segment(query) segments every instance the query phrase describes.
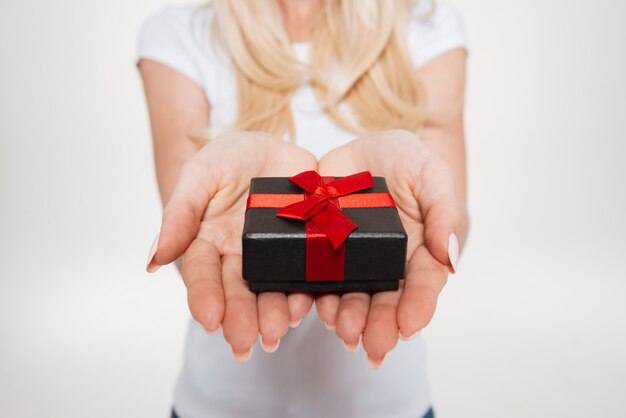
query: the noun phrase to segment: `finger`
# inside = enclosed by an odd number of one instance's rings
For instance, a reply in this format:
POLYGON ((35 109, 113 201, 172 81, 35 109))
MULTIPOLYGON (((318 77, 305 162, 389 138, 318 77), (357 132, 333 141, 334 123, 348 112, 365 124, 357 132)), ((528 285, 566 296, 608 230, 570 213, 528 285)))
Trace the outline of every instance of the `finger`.
POLYGON ((249 290, 241 275, 241 255, 225 255, 222 259, 222 280, 225 297, 225 313, 222 323, 224 338, 231 345, 235 359, 239 362, 244 362, 248 360, 251 354, 253 344, 255 343, 259 333, 257 313, 257 304, 256 295, 249 290))
POLYGON ((408 262, 404 285, 398 306, 397 319, 400 330, 401 336, 406 339, 412 338, 428 324, 432 318, 436 308, 438 296, 445 285, 449 273, 447 267, 436 260, 424 246, 420 246, 408 262))
POLYGON ((317 313, 320 318, 324 323, 325 327, 329 330, 335 330, 335 320, 340 298, 337 294, 323 294, 316 297, 315 301, 317 313))
POLYGON ((335 323, 337 336, 343 340, 345 349, 351 352, 357 351, 366 322, 370 305, 370 295, 362 292, 355 292, 353 293, 347 293, 341 296, 337 310, 336 319, 335 323))
POLYGON ((368 361, 368 365, 372 368, 378 368, 383 362, 388 352, 392 350, 397 344, 399 330, 397 322, 397 309, 400 296, 400 291, 387 291, 377 293, 372 296, 367 321, 363 335, 363 347, 367 353, 368 361))
POLYGON ((173 193, 164 210, 158 241, 148 265, 148 271, 156 271, 158 267, 172 262, 182 255, 197 235, 203 215, 211 199, 214 195, 218 187, 217 181, 213 177, 209 167, 196 161, 193 156, 182 169, 173 193))
POLYGON ((290 314, 286 296, 284 293, 272 292, 260 293, 257 297, 258 313, 259 329, 261 336, 261 345, 264 351, 271 353, 278 349, 280 338, 288 332, 289 320, 290 314))
POLYGON ((422 175, 423 179, 413 191, 423 215, 425 228, 424 235, 426 246, 435 258, 441 263, 450 267, 452 272, 456 271, 458 264, 460 247, 459 237, 463 240, 467 226, 467 218, 464 206, 457 196, 454 178, 452 172, 444 162, 433 158, 424 167, 422 175))
POLYGON ((304 293, 292 293, 287 296, 287 300, 290 314, 290 319, 289 326, 293 328, 297 327, 300 323, 305 315, 309 312, 312 306, 314 300, 312 295, 304 293))
POLYGON ((207 332, 213 333, 217 331, 223 318, 224 312, 224 294, 222 286, 222 268, 219 251, 214 245, 201 239, 195 239, 188 248, 183 257, 182 274, 187 291, 189 309, 194 319, 202 325, 207 332))

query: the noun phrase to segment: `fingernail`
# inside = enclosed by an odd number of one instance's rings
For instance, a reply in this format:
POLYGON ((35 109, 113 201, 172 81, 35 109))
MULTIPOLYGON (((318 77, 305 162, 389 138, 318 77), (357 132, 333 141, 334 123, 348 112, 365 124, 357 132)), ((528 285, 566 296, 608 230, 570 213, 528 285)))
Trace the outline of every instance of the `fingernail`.
POLYGON ((362 338, 362 334, 360 334, 356 344, 352 345, 348 344, 344 341, 342 341, 343 343, 344 348, 349 352, 355 352, 357 351, 362 338))
POLYGON ((298 319, 300 320, 291 321, 289 324, 290 329, 291 328, 295 328, 300 325, 301 321, 302 323, 302 318, 298 319))
POLYGON ((335 325, 329 325, 328 323, 324 322, 324 325, 327 330, 331 331, 335 331, 336 328, 335 325))
POLYGON ((399 331, 399 338, 405 341, 407 341, 411 340, 417 336, 420 332, 420 330, 416 330, 412 335, 408 336, 409 337, 403 335, 402 331, 399 331))
POLYGON ((271 344, 268 344, 264 343, 263 337, 261 335, 260 342, 261 346, 264 351, 268 353, 272 353, 276 351, 278 348, 280 343, 280 339, 278 339, 275 343, 271 344))
POLYGON ((220 324, 218 324, 216 328, 213 330, 211 330, 207 328, 205 328, 205 330, 208 334, 213 335, 217 334, 219 332, 220 328, 220 324))
POLYGON ((153 242, 150 250, 146 267, 146 269, 149 273, 153 273, 159 270, 161 266, 154 264, 153 261, 154 256, 157 250, 159 239, 160 234, 161 233, 157 234, 153 242))
POLYGON ((448 248, 448 254, 450 262, 452 269, 452 273, 456 273, 458 265, 460 255, 460 251, 459 242, 457 237, 455 233, 451 233, 449 237, 448 248))
POLYGON ((237 353, 231 348, 233 356, 237 362, 241 364, 246 362, 250 359, 252 352, 253 347, 249 347, 251 348, 247 351, 243 353, 237 353))
POLYGON ((368 367, 374 370, 379 368, 383 363, 385 359, 386 355, 381 358, 380 360, 376 360, 371 357, 368 354, 367 359, 367 363, 368 367))

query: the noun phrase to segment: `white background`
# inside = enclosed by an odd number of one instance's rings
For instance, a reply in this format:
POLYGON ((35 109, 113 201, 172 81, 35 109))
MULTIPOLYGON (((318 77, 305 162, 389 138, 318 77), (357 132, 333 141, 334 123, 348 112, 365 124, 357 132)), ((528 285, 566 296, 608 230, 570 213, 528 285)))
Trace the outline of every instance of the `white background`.
MULTIPOLYGON (((458 274, 448 282, 434 322, 427 331, 430 370, 439 417, 626 417, 626 310, 625 237, 626 189, 626 3, 619 0, 538 0, 518 1, 456 0, 466 20, 471 45, 467 115, 472 231, 458 274)), ((145 258, 160 221, 160 208, 153 172, 147 116, 134 59, 136 34, 143 19, 167 3, 163 0, 78 0, 0 1, 0 417, 165 417, 170 406, 172 386, 181 360, 182 343, 188 316, 183 286, 173 267, 167 267, 151 278, 143 271, 145 258)))

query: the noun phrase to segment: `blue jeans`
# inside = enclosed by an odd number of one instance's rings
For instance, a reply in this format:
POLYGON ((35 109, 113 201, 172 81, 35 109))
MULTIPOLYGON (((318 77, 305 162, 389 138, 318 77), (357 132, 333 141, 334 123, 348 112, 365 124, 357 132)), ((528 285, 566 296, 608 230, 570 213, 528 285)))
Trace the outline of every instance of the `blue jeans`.
MULTIPOLYGON (((434 418, 434 413, 432 408, 421 418, 434 418)), ((172 418, 181 418, 174 412, 176 411, 172 410, 171 417, 172 418)))

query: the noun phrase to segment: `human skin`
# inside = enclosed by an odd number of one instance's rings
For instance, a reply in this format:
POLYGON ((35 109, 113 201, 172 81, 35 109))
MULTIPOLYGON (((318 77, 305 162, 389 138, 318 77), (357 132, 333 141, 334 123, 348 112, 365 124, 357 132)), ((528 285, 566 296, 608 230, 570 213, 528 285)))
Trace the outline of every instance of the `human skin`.
MULTIPOLYGON (((465 161, 462 106, 465 77, 465 51, 458 49, 444 54, 420 68, 418 73, 427 97, 426 112, 441 116, 424 128, 419 137, 402 130, 373 133, 330 152, 318 162, 311 154, 292 144, 259 133, 232 133, 213 141, 199 151, 189 132, 207 126, 211 106, 201 87, 171 68, 149 60, 141 60, 140 67, 151 119, 157 177, 165 210, 159 239, 150 254, 149 272, 182 256, 182 276, 188 291, 188 302, 192 315, 209 332, 216 331, 220 325, 237 361, 246 361, 259 334, 265 351, 274 351, 290 324, 295 327, 310 309, 313 299, 311 295, 297 293, 286 296, 277 292, 256 295, 249 291, 241 276, 240 236, 249 179, 254 176, 295 174, 308 169, 318 169, 322 174, 341 175, 365 169, 386 177, 409 235, 409 263, 403 289, 396 292, 382 292, 371 297, 361 293, 321 296, 316 301, 318 313, 329 329, 334 330, 350 351, 354 350, 361 339, 371 367, 378 367, 401 336, 410 337, 427 325, 434 313, 437 296, 445 284, 448 272, 458 260, 458 253, 449 254, 450 233, 463 245, 467 231, 465 161), (203 193, 190 193, 193 187, 203 193)), ((290 35, 300 41, 307 34, 290 31, 290 13, 284 13, 284 21, 290 35)))
POLYGON ((249 290, 241 274, 242 257, 241 236, 250 181, 253 177, 274 176, 289 176, 302 170, 314 170, 318 167, 315 157, 307 151, 295 145, 263 133, 254 132, 237 132, 222 135, 209 143, 191 157, 181 171, 179 180, 165 208, 158 243, 158 249, 151 258, 148 270, 153 272, 160 266, 174 261, 182 256, 182 276, 188 291, 188 304, 193 317, 210 333, 214 333, 222 326, 225 339, 230 343, 235 357, 238 361, 244 361, 250 356, 250 349, 260 333, 264 348, 270 352, 276 350, 280 338, 287 333, 289 325, 295 326, 311 307, 313 301, 312 296, 303 294, 286 295, 279 292, 267 292, 256 295, 249 290))
POLYGON ((450 271, 454 272, 458 262, 459 240, 464 241, 467 230, 467 216, 464 203, 456 191, 454 175, 449 166, 416 136, 411 132, 395 130, 371 133, 334 150, 319 161, 318 169, 322 175, 333 175, 340 176, 367 170, 374 175, 384 177, 396 204, 402 222, 408 236, 406 273, 399 290, 374 293, 355 292, 341 295, 325 294, 316 298, 317 312, 328 328, 335 331, 348 351, 356 351, 361 340, 367 355, 368 365, 373 368, 379 367, 388 352, 394 348, 399 338, 410 339, 429 323, 435 311, 438 296, 445 284, 450 271))

